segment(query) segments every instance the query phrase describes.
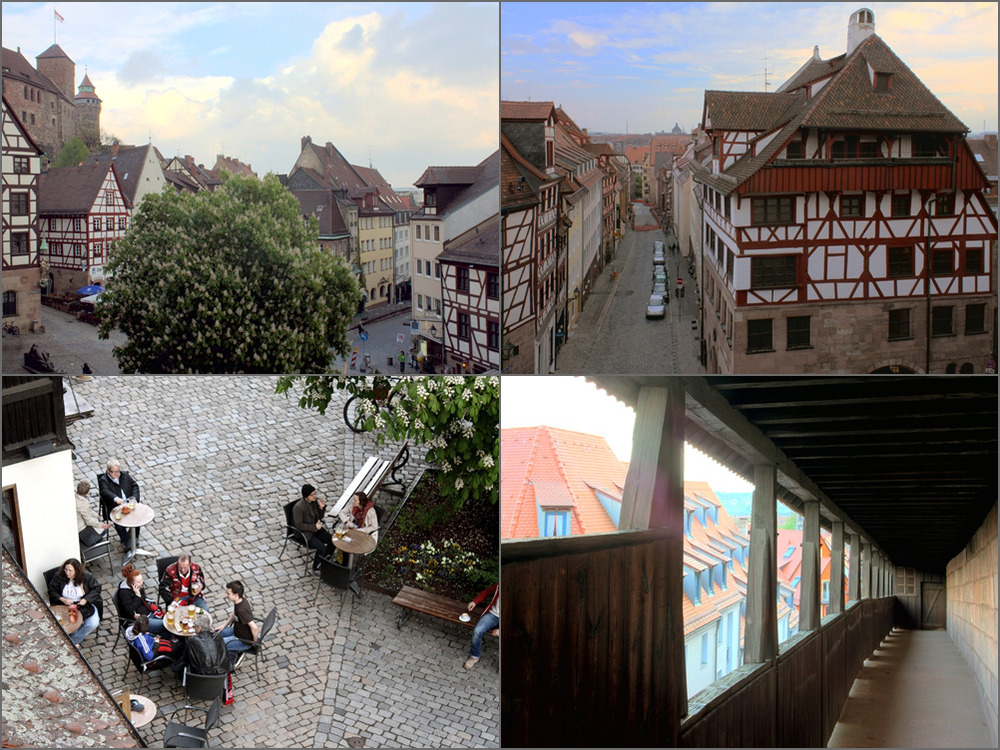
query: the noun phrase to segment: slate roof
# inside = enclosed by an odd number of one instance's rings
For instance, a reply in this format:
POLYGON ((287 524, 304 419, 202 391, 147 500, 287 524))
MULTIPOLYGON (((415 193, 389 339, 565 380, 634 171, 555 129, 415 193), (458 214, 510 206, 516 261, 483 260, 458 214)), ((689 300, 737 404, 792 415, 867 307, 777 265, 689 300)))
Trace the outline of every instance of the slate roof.
POLYGON ((827 130, 911 132, 964 133, 968 130, 933 94, 879 36, 873 34, 862 41, 852 53, 825 61, 813 58, 774 93, 706 91, 704 110, 708 120, 706 126, 716 130, 754 131, 762 136, 778 131, 776 136, 754 155, 749 151, 726 170, 721 181, 717 179, 711 184, 727 193, 774 158, 800 128, 817 128, 827 130), (869 69, 892 75, 888 91, 880 92, 874 89, 869 69), (805 87, 828 73, 831 78, 810 98, 806 98, 805 87))
POLYGON ((500 234, 499 229, 499 213, 452 240, 445 242, 443 251, 438 255, 438 260, 443 263, 466 263, 483 266, 499 267, 500 234))
POLYGON ((4 747, 145 747, 137 732, 126 719, 96 674, 56 621, 43 600, 24 576, 7 551, 2 551, 3 604, 1 629, 3 633, 3 707, 2 738, 4 747))
POLYGON ((115 164, 117 177, 124 193, 129 202, 134 205, 141 175, 152 146, 148 144, 143 146, 131 147, 120 147, 116 156, 109 150, 93 154, 88 159, 87 164, 115 164))
POLYGON ((522 120, 526 121, 547 120, 555 109, 553 102, 549 101, 532 102, 528 101, 506 101, 502 100, 500 104, 501 120, 522 120))
POLYGON ((114 170, 114 166, 107 164, 85 164, 77 167, 54 168, 39 176, 38 214, 43 215, 85 215, 90 213, 109 170, 114 170))

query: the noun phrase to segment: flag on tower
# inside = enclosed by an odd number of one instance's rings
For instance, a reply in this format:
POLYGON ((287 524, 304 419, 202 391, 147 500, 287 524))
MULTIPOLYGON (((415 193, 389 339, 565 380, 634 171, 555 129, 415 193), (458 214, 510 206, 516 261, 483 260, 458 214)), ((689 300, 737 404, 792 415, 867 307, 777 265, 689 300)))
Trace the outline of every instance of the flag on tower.
POLYGON ((55 19, 56 17, 60 22, 64 22, 64 17, 59 14, 58 11, 54 10, 55 19))

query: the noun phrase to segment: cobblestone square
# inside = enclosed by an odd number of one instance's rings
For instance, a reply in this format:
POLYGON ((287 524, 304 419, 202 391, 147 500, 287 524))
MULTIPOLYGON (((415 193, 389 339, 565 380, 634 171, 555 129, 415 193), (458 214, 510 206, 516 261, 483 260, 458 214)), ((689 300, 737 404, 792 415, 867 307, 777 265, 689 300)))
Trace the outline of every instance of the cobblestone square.
MULTIPOLYGON (((365 589, 361 598, 323 585, 317 596, 317 580, 306 575, 302 551, 289 545, 280 560, 284 521, 282 504, 298 497, 302 483, 314 484, 328 500, 335 500, 369 455, 388 455, 393 446, 376 447, 371 436, 348 431, 340 415, 345 392, 337 392, 325 417, 299 408, 294 392, 287 397, 273 394, 276 378, 240 376, 106 377, 71 383, 74 394, 94 407, 93 416, 69 424, 68 433, 74 445, 74 480, 88 479, 96 503, 96 478, 112 456, 140 483, 142 500, 153 506, 157 517, 141 531, 139 546, 160 556, 187 552, 205 569, 208 607, 215 618, 227 618, 231 606, 223 600, 227 580, 242 579, 259 623, 273 606, 278 609, 277 623, 257 680, 251 656, 234 673, 235 704, 224 708, 220 725, 209 735, 213 745, 235 747, 338 747, 355 746, 499 747, 499 653, 492 643, 475 669, 463 670, 471 633, 417 614, 397 630, 396 609, 389 596, 365 589)), ((129 663, 123 639, 115 646, 116 625, 110 596, 120 580, 121 551, 115 539, 113 571, 105 558, 90 567, 104 585, 105 617, 99 629, 80 648, 109 690, 124 688, 153 699, 160 709, 155 720, 140 731, 150 745, 160 745, 169 714, 187 702, 180 682, 169 669, 141 678, 129 663)), ((155 591, 155 557, 138 557, 150 595, 155 591)), ((422 468, 423 450, 413 449, 404 473, 408 484, 422 468)))

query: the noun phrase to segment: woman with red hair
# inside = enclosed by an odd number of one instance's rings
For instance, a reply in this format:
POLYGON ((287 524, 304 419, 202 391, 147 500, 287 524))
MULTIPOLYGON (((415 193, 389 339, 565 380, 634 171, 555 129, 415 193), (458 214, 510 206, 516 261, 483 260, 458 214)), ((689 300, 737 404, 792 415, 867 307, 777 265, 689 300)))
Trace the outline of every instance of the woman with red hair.
POLYGON ((148 616, 149 632, 162 636, 168 632, 163 624, 164 613, 155 602, 147 598, 142 573, 131 564, 126 564, 122 569, 121 573, 123 578, 116 593, 121 617, 130 620, 135 620, 141 615, 148 616))

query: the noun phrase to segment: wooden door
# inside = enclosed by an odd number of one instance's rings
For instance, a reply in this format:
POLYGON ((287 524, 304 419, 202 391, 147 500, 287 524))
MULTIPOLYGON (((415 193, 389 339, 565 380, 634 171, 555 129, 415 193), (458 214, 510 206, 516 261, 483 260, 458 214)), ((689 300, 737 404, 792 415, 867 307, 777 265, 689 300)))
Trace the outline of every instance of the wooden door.
POLYGON ((946 608, 945 587, 943 583, 923 582, 921 588, 921 629, 945 629, 946 623, 946 608))

